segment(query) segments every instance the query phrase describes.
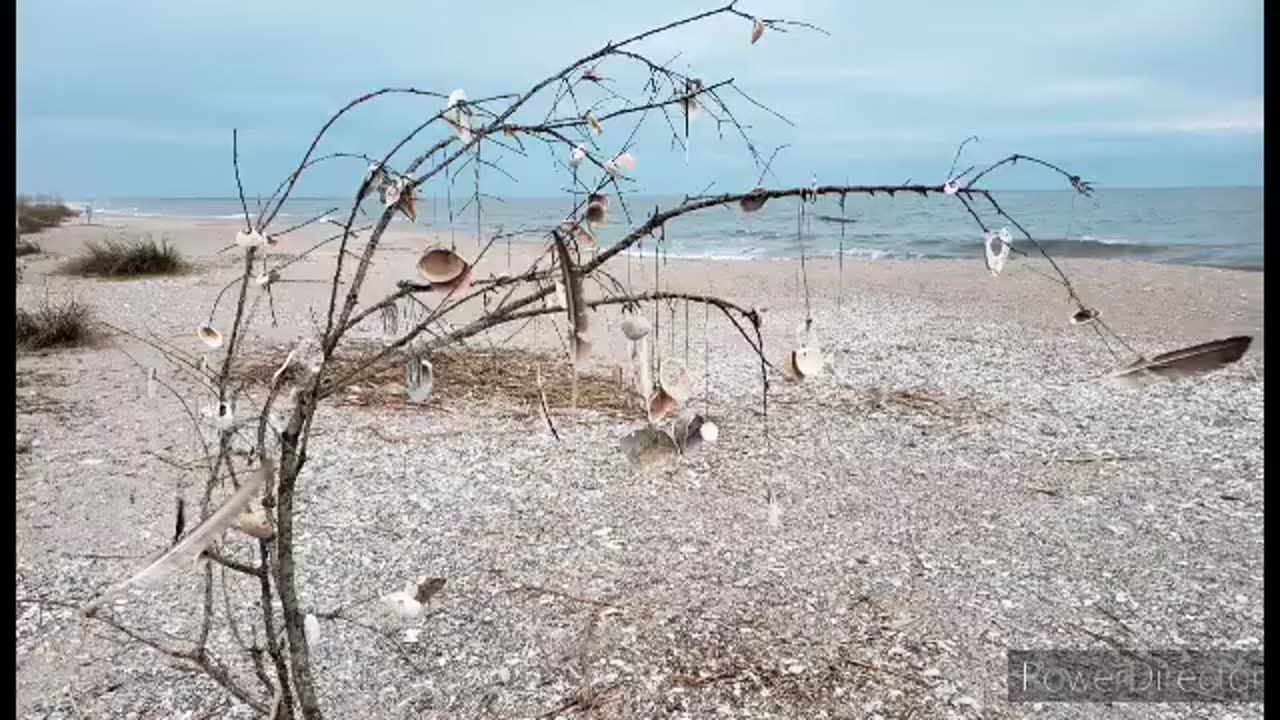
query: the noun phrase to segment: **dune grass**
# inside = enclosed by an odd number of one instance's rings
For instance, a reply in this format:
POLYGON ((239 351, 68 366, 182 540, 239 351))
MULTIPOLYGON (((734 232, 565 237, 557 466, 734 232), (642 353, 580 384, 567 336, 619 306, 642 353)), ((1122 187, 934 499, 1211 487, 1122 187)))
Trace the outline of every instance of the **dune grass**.
POLYGON ((47 228, 59 226, 68 219, 79 216, 80 212, 70 208, 58 200, 35 199, 19 196, 16 203, 17 223, 18 232, 24 234, 37 233, 47 228))
POLYGON ((138 237, 127 237, 107 239, 101 242, 89 242, 85 244, 86 253, 66 262, 62 272, 74 275, 110 278, 128 278, 146 276, 180 274, 189 270, 190 265, 165 237, 158 242, 149 235, 138 237))
POLYGON ((93 310, 73 298, 62 301, 54 301, 47 297, 34 310, 19 308, 16 312, 15 333, 17 349, 22 350, 39 350, 78 347, 90 344, 95 339, 93 310))
POLYGON ((16 257, 20 258, 29 255, 38 254, 42 251, 39 245, 28 240, 18 240, 16 244, 16 257))

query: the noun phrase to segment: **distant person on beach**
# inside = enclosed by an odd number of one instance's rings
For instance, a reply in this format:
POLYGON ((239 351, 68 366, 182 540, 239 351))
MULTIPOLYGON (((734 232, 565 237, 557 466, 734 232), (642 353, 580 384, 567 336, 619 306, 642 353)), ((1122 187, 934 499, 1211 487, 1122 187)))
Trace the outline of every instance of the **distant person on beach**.
POLYGON ((85 210, 85 220, 86 224, 92 224, 92 212, 93 214, 92 206, 86 203, 85 210))

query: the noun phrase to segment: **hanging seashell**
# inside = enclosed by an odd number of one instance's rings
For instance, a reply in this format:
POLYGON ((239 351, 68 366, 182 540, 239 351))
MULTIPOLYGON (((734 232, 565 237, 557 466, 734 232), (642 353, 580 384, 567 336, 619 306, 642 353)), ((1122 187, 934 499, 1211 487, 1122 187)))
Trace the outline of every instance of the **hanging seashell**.
POLYGON ((390 208, 399 204, 401 193, 401 185, 398 181, 386 185, 382 190, 382 200, 385 207, 390 208))
POLYGON ((252 230, 248 232, 242 231, 237 232, 235 240, 236 245, 247 248, 256 247, 261 247, 267 245, 267 240, 261 233, 256 230, 252 230))
POLYGON ((457 283, 469 273, 469 265, 462 257, 452 250, 442 247, 433 247, 424 252, 417 262, 416 267, 419 276, 434 286, 447 286, 457 283))
MULTIPOLYGON (((380 164, 371 164, 368 168, 364 180, 363 191, 362 195, 371 191, 376 191, 381 192, 387 183, 388 179, 384 169, 380 164)), ((336 220, 331 219, 326 216, 324 221, 339 224, 336 220)))
POLYGON ((466 95, 464 90, 458 88, 449 95, 442 117, 449 126, 451 130, 463 145, 469 145, 473 138, 470 128, 471 113, 465 106, 466 95))
POLYGON ((607 79, 598 73, 598 65, 584 70, 581 76, 583 80, 599 83, 607 79))
POLYGON ((653 395, 650 399, 648 405, 648 418, 649 422, 654 423, 661 421, 670 415, 677 409, 678 404, 673 397, 660 387, 653 395))
POLYGON ((307 644, 313 647, 317 646, 321 639, 321 631, 318 618, 313 613, 307 613, 304 619, 304 632, 307 644))
POLYGON ((197 335, 204 344, 211 349, 216 349, 222 346, 223 340, 222 334, 210 325, 202 325, 197 330, 197 335))
POLYGON ((702 114, 703 108, 697 97, 704 87, 702 80, 696 78, 686 79, 685 88, 685 98, 681 100, 681 105, 686 116, 688 122, 693 122, 702 114))
POLYGON ((959 183, 955 180, 948 180, 943 187, 944 194, 949 195, 956 195, 959 190, 959 183))
POLYGON ((157 371, 154 367, 148 369, 147 388, 147 397, 153 399, 156 395, 158 382, 157 371))
POLYGON ((402 177, 398 180, 399 196, 396 206, 411 222, 416 222, 416 191, 408 177, 402 177))
POLYGON ((431 395, 434 385, 434 367, 427 358, 411 358, 406 365, 406 384, 407 394, 410 401, 417 404, 424 403, 431 395))
POLYGON ((621 328, 624 335, 628 340, 634 341, 638 341, 648 335, 651 331, 651 324, 644 316, 637 314, 628 314, 623 320, 621 324, 621 328))
POLYGON ((745 213, 753 213, 761 209, 765 204, 768 198, 765 191, 762 187, 758 187, 739 201, 740 209, 745 213))
POLYGON ((998 276, 1003 268, 1010 252, 1009 235, 1007 228, 1000 231, 989 231, 984 235, 986 264, 993 276, 998 276))
POLYGON ((607 206, 599 203, 592 203, 587 206, 584 217, 587 222, 588 226, 594 230, 606 224, 607 220, 607 206))
POLYGON ((248 509, 237 517, 233 526, 238 530, 252 537, 268 541, 274 537, 275 531, 263 507, 257 507, 252 509, 248 509))
POLYGON ((579 144, 571 151, 569 163, 570 167, 576 169, 583 161, 587 155, 586 149, 583 145, 579 144))
POLYGON ((267 272, 259 275, 255 278, 256 284, 261 287, 266 287, 280 280, 280 275, 278 269, 272 269, 267 272))
POLYGON ((792 352, 791 366, 801 379, 818 375, 821 371, 823 366, 823 359, 819 349, 808 347, 801 347, 792 352))
POLYGON ((594 118, 590 112, 585 114, 585 119, 592 131, 598 136, 603 135, 603 129, 599 122, 594 118))
POLYGON ((765 30, 765 24, 758 18, 753 18, 753 24, 751 34, 751 44, 753 44, 760 40, 765 30))
POLYGON ((606 167, 612 166, 613 170, 611 173, 616 178, 629 172, 636 166, 636 159, 628 152, 624 152, 615 157, 606 167))
POLYGON ((1073 313, 1070 319, 1070 323, 1077 325, 1087 324, 1093 321, 1099 316, 1099 312, 1095 309, 1081 308, 1077 312, 1073 313))

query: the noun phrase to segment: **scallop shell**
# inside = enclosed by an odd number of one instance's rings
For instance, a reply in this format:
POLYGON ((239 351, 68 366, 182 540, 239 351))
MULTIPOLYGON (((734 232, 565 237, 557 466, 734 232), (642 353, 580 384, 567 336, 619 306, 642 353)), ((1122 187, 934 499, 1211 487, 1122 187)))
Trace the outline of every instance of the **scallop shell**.
POLYGON ((657 422, 665 418, 677 409, 678 404, 674 398, 663 389, 659 388, 657 392, 650 398, 648 409, 648 418, 651 423, 657 422))
POLYGON ((584 145, 579 144, 571 151, 569 163, 571 168, 577 168, 586 157, 587 154, 584 145))

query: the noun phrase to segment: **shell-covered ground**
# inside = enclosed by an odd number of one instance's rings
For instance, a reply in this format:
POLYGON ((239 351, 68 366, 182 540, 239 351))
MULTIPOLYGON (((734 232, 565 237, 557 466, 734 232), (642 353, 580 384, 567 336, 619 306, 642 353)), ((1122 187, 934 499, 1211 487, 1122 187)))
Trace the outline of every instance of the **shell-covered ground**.
MULTIPOLYGON (((1096 381, 1134 357, 1113 339, 1109 349, 1090 326, 1072 326, 1065 292, 1016 257, 998 278, 973 261, 849 262, 809 262, 812 319, 828 363, 820 375, 796 384, 771 371, 765 413, 759 361, 720 311, 682 302, 657 307, 656 352, 687 364, 694 392, 686 407, 716 420, 720 437, 668 465, 638 467, 622 452, 620 438, 647 422, 618 385, 629 358, 616 305, 591 314, 594 354, 580 368, 575 409, 557 318, 492 330, 437 365, 435 397, 423 407, 404 402, 394 373, 358 385, 319 412, 298 495, 298 568, 304 608, 321 613, 344 607, 343 619, 322 621, 312 660, 328 717, 741 717, 746 718, 1261 717, 1261 706, 1008 703, 1005 653, 1012 648, 1263 648, 1263 274, 1106 260, 1064 263, 1079 292, 1134 349, 1149 355, 1216 338, 1252 333, 1256 342, 1241 362, 1205 377, 1132 391, 1096 381), (367 599, 396 590, 420 576, 446 578, 422 619, 407 626, 367 599), (558 441, 537 408, 541 375, 558 441)), ((175 466, 198 456, 186 402, 196 412, 211 399, 146 344, 117 333, 85 349, 19 355, 17 363, 16 574, 17 717, 249 717, 254 713, 188 664, 164 656, 73 608, 140 567, 172 539, 176 493, 198 509, 204 476, 175 466), (176 392, 146 395, 150 367, 176 392)), ((199 356, 195 330, 237 268, 230 224, 153 223, 130 230, 171 235, 197 267, 176 278, 105 281, 63 277, 56 268, 103 228, 72 227, 44 233, 17 289, 20 307, 73 293, 112 325, 199 356)), ((714 294, 763 311, 766 354, 779 366, 807 313, 797 263, 668 261, 656 281, 665 289, 714 294)), ((244 364, 233 369, 252 385, 325 315, 329 288, 322 282, 284 283, 258 304, 244 364)), ((191 571, 129 594, 103 613, 146 637, 182 646, 200 627, 201 576, 191 571)), ((257 585, 230 573, 217 591, 212 648, 240 684, 263 693, 230 628, 252 643, 257 585)), ((409 277, 422 237, 393 237, 363 302, 409 277)), ((639 290, 653 288, 652 257, 610 264, 639 290)), ((332 276, 332 252, 295 264, 285 279, 322 280, 332 276)), ((376 315, 350 346, 355 351, 384 341, 376 315)), ((223 552, 249 560, 250 542, 230 533, 223 552)), ((511 272, 523 271, 538 247, 516 246, 511 272)), ((481 274, 507 270, 505 248, 480 265, 481 274)), ((308 245, 305 231, 275 250, 295 254, 308 245)), ((232 308, 224 298, 213 319, 225 332, 232 308)))

